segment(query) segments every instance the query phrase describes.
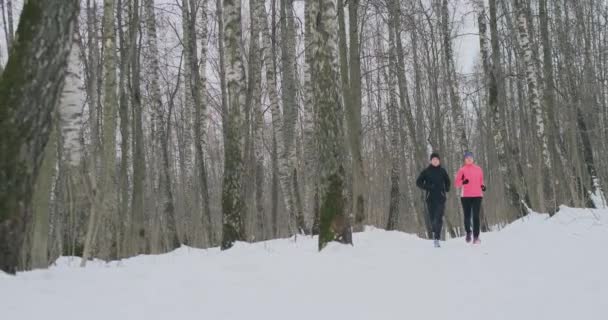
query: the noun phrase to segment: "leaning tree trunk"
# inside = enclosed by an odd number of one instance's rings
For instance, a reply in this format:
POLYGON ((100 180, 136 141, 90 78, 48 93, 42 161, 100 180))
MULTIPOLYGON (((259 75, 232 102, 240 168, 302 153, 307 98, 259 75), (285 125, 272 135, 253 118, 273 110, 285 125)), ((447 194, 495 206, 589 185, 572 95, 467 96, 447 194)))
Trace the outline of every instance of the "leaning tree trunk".
POLYGON ((245 92, 243 85, 246 81, 240 46, 241 32, 241 0, 224 0, 224 19, 225 23, 224 38, 227 62, 226 67, 227 113, 224 124, 226 132, 224 147, 224 176, 222 196, 223 224, 223 236, 221 246, 223 250, 231 248, 235 241, 245 240, 245 232, 243 226, 243 219, 244 205, 241 193, 243 167, 241 134, 243 105, 245 101, 245 92))
POLYGON ((14 37, 14 29, 12 4, 12 0, 7 0, 6 3, 6 10, 7 22, 8 28, 5 30, 7 38, 7 47, 9 54, 11 49, 13 45, 14 37))
POLYGON ((49 262, 48 255, 49 224, 49 213, 51 206, 51 195, 53 187, 53 180, 56 173, 57 159, 58 143, 56 126, 52 126, 49 140, 45 148, 43 159, 34 189, 33 200, 33 216, 32 223, 28 226, 29 230, 23 245, 22 260, 20 263, 20 268, 27 270, 31 269, 46 268, 49 262))
POLYGON ((323 249, 329 242, 334 241, 352 244, 352 237, 349 219, 346 210, 346 201, 344 193, 344 160, 342 143, 343 139, 343 121, 342 114, 343 102, 341 98, 340 79, 338 67, 338 50, 336 8, 335 0, 317 0, 320 8, 315 34, 318 38, 315 53, 314 83, 316 83, 315 98, 318 109, 318 121, 320 184, 320 221, 319 250, 323 249))
POLYGON ((51 194, 53 190, 53 180, 57 173, 56 169, 58 154, 63 155, 62 159, 70 170, 75 170, 80 163, 82 155, 81 131, 82 125, 82 109, 85 104, 84 83, 80 76, 80 38, 78 32, 73 32, 72 43, 68 59, 67 72, 58 110, 58 125, 54 126, 46 148, 44 158, 36 184, 34 195, 34 218, 31 237, 30 248, 24 248, 29 254, 28 261, 24 261, 24 265, 27 269, 46 268, 49 264, 49 237, 51 202, 51 194), (61 146, 58 145, 61 140, 61 146), (57 139, 60 134, 61 138, 57 139))
POLYGON ((54 111, 59 102, 65 77, 68 54, 71 47, 72 32, 79 6, 79 1, 73 0, 29 0, 24 5, 15 43, 0 82, 0 270, 14 274, 18 265, 18 259, 27 226, 31 222, 32 204, 32 192, 43 157, 44 149, 48 141, 54 118, 54 111))

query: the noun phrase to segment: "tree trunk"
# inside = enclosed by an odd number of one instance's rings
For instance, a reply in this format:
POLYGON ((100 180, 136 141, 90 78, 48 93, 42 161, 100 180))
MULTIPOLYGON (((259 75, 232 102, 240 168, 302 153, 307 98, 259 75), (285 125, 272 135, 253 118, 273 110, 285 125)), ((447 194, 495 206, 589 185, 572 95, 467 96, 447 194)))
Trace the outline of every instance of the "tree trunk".
POLYGON ((144 145, 143 124, 142 114, 143 112, 142 99, 140 85, 140 50, 138 45, 139 27, 140 22, 139 13, 140 8, 139 4, 139 0, 132 0, 130 10, 130 75, 130 85, 132 109, 133 149, 133 189, 131 210, 133 218, 131 227, 132 245, 129 249, 131 254, 137 254, 149 252, 149 231, 147 227, 144 202, 144 193, 146 181, 146 165, 144 145))
POLYGON ((253 114, 253 146, 255 196, 256 214, 255 239, 260 241, 265 239, 265 227, 264 192, 264 147, 263 143, 264 125, 264 119, 262 101, 262 72, 261 74, 263 48, 260 44, 260 24, 263 18, 264 4, 264 0, 249 0, 251 23, 251 32, 249 59, 249 79, 248 98, 253 114))
POLYGON ((223 221, 223 235, 221 247, 223 250, 231 248, 235 241, 242 241, 246 239, 243 224, 243 216, 244 206, 241 191, 243 168, 241 135, 242 125, 242 114, 244 109, 245 95, 243 84, 246 83, 245 74, 240 47, 241 32, 241 5, 240 0, 224 0, 224 18, 226 23, 224 32, 227 62, 226 69, 227 101, 228 113, 224 124, 226 132, 224 147, 224 154, 225 160, 222 199, 223 221))
POLYGON ((297 70, 296 57, 296 43, 295 24, 293 12, 293 0, 281 0, 281 44, 282 76, 281 81, 283 109, 284 117, 283 122, 284 128, 283 128, 285 151, 289 169, 289 179, 292 180, 291 186, 291 192, 293 199, 293 214, 292 218, 296 224, 297 232, 303 234, 308 233, 305 223, 302 209, 297 200, 299 196, 299 190, 295 187, 298 183, 299 177, 297 167, 295 127, 298 114, 296 68, 297 70))
POLYGON ((340 79, 338 65, 338 43, 337 34, 338 30, 335 0, 319 0, 320 15, 317 21, 316 35, 319 39, 315 52, 315 68, 312 73, 317 77, 313 80, 317 86, 315 99, 318 109, 318 126, 320 169, 320 221, 319 250, 323 249, 329 242, 334 241, 352 244, 352 237, 349 219, 346 212, 344 192, 343 141, 343 121, 342 114, 343 102, 341 98, 340 79))
POLYGON ((17 34, 18 42, 16 42, 0 80, 0 189, 0 270, 10 273, 15 273, 27 225, 31 223, 32 215, 32 191, 43 159, 44 149, 48 141, 54 117, 54 111, 59 101, 65 76, 67 63, 79 1, 66 1, 50 0, 40 1, 30 0, 24 6, 17 34))
POLYGON ((120 128, 120 134, 121 140, 120 149, 121 153, 119 177, 119 209, 118 216, 122 217, 119 228, 120 238, 118 242, 120 246, 118 250, 118 257, 129 256, 128 251, 128 245, 132 237, 128 237, 131 233, 130 227, 132 217, 129 211, 130 195, 129 173, 130 143, 130 115, 129 111, 130 105, 129 95, 127 82, 130 74, 130 52, 132 49, 128 44, 128 39, 123 27, 123 15, 125 10, 123 8, 123 0, 117 0, 116 20, 119 26, 118 31, 120 52, 118 89, 120 128))
POLYGON ((12 4, 12 0, 6 0, 6 10, 8 29, 4 30, 7 32, 7 48, 10 56, 10 51, 12 47, 14 39, 14 28, 13 15, 12 4))
POLYGON ((388 217, 387 230, 396 230, 398 227, 400 212, 400 199, 401 197, 400 182, 401 173, 400 144, 404 142, 399 140, 399 122, 397 108, 397 97, 395 78, 396 74, 395 70, 398 70, 395 55, 395 30, 389 29, 389 74, 387 75, 385 70, 385 78, 388 85, 389 97, 389 101, 387 105, 388 113, 390 144, 390 156, 391 162, 390 177, 391 185, 390 189, 389 212, 388 217))
POLYGON ((451 39, 449 16, 448 0, 442 0, 441 15, 442 15, 441 22, 443 37, 443 43, 444 63, 446 67, 446 79, 449 91, 452 114, 456 133, 458 137, 461 155, 462 154, 470 149, 465 127, 463 110, 461 104, 458 87, 458 81, 454 61, 451 39))
MULTIPOLYGON (((273 132, 276 142, 278 161, 278 176, 285 204, 289 219, 289 232, 292 233, 291 222, 296 220, 295 212, 295 201, 293 184, 290 175, 291 171, 290 167, 289 152, 286 150, 287 144, 285 140, 284 126, 285 122, 282 119, 279 104, 279 97, 277 89, 276 76, 271 48, 271 37, 267 20, 265 20, 262 25, 264 53, 264 62, 266 70, 266 79, 272 117, 273 132)), ((263 16, 267 16, 265 11, 263 16)))
POLYGON ((535 116, 535 122, 536 126, 535 131, 537 140, 540 142, 542 162, 541 176, 542 182, 541 192, 539 192, 540 202, 540 212, 545 212, 548 205, 549 212, 553 213, 556 209, 553 186, 554 179, 552 173, 552 160, 550 156, 549 146, 545 126, 545 113, 541 104, 538 89, 538 77, 536 63, 536 59, 530 42, 527 21, 527 11, 522 0, 514 0, 516 9, 518 13, 518 41, 521 48, 521 54, 526 67, 526 77, 528 88, 528 99, 532 110, 535 116))
POLYGON ((149 59, 148 63, 150 67, 151 96, 152 109, 156 115, 158 120, 157 128, 158 132, 155 143, 160 144, 162 155, 161 169, 159 182, 162 195, 161 201, 162 205, 162 215, 166 222, 168 243, 166 249, 169 250, 179 247, 180 241, 177 233, 177 229, 173 196, 171 188, 171 181, 169 165, 169 161, 168 139, 170 132, 170 121, 173 108, 171 106, 165 123, 162 122, 163 108, 161 89, 159 82, 160 72, 159 57, 157 39, 156 22, 154 4, 154 0, 146 0, 145 5, 145 14, 146 28, 148 37, 149 59))
MULTIPOLYGON (((500 96, 499 92, 501 84, 498 82, 501 78, 500 63, 500 52, 497 23, 496 0, 490 0, 490 21, 492 52, 492 64, 490 64, 489 58, 484 58, 490 56, 487 51, 488 46, 481 42, 482 55, 483 59, 489 61, 483 64, 490 68, 485 71, 488 83, 488 108, 492 116, 492 120, 493 136, 499 163, 499 170, 505 184, 505 190, 507 198, 511 206, 522 216, 528 213, 527 209, 528 201, 527 193, 520 193, 515 174, 512 169, 510 162, 512 161, 519 162, 512 154, 510 158, 507 150, 513 150, 513 147, 509 145, 505 120, 501 109, 504 108, 504 103, 499 100, 500 96)), ((479 3, 480 11, 483 10, 483 5, 479 3)), ((480 37, 480 41, 484 41, 486 37, 480 37)))
POLYGON ((303 117, 304 157, 304 169, 305 173, 304 190, 304 200, 307 205, 307 212, 313 220, 312 234, 318 234, 318 220, 315 208, 317 207, 315 193, 318 185, 317 164, 318 157, 316 157, 317 143, 315 126, 316 118, 315 98, 314 85, 312 81, 314 77, 313 73, 314 61, 314 47, 317 46, 314 31, 319 8, 317 1, 306 1, 305 6, 305 45, 304 82, 304 113, 303 117))
POLYGON ((349 20, 349 76, 350 94, 346 104, 346 115, 348 130, 349 145, 352 158, 352 210, 354 217, 354 225, 357 230, 362 230, 366 219, 365 204, 366 187, 366 176, 363 164, 362 149, 361 142, 362 136, 361 113, 362 106, 361 65, 358 19, 359 0, 348 0, 349 20))
MULTIPOLYGON (((92 250, 98 229, 102 226, 106 228, 110 228, 111 218, 116 209, 116 198, 114 185, 115 169, 116 114, 115 109, 118 103, 117 94, 116 69, 115 34, 115 27, 114 23, 115 11, 115 0, 104 0, 103 21, 103 42, 104 48, 103 69, 104 75, 103 128, 101 164, 101 181, 96 189, 94 205, 98 206, 95 209, 100 220, 91 222, 92 228, 87 233, 86 240, 84 246, 82 265, 84 266, 89 257, 93 254, 92 250)), ((105 252, 101 252, 106 258, 110 255, 107 249, 105 252)), ((107 237, 110 232, 104 232, 103 235, 107 237)))

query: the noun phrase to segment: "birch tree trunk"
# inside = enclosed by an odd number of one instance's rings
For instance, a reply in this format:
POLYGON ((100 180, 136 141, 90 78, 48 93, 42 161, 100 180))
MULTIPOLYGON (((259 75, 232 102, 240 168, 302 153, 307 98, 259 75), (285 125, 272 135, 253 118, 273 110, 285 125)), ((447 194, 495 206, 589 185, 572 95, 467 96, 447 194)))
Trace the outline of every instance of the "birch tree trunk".
MULTIPOLYGON (((425 149, 425 143, 418 138, 422 135, 416 131, 416 124, 412 113, 413 109, 410 100, 405 68, 405 53, 402 42, 401 35, 401 9, 400 2, 396 0, 391 0, 390 4, 389 25, 389 31, 395 33, 394 39, 396 52, 395 51, 397 66, 397 82, 399 90, 399 107, 404 117, 411 144, 413 148, 415 163, 419 164, 426 163, 425 149)), ((419 214, 418 221, 425 221, 425 226, 429 235, 431 232, 430 220, 424 210, 419 210, 419 214)), ((422 106, 418 106, 420 109, 422 106)))
MULTIPOLYGON (((223 11, 222 0, 216 0, 216 17, 218 25, 218 32, 217 36, 218 40, 219 68, 219 72, 221 97, 221 103, 222 123, 227 123, 227 99, 226 76, 225 51, 224 44, 224 16, 223 11)), ((223 126, 224 136, 226 135, 226 128, 227 127, 223 126)))
MULTIPOLYGON (((207 70, 208 34, 207 0, 202 1, 201 16, 201 21, 202 27, 200 40, 201 44, 198 79, 197 91, 200 96, 198 111, 199 115, 199 131, 201 136, 199 141, 200 147, 200 167, 201 193, 203 201, 203 223, 206 227, 207 235, 207 240, 210 246, 217 244, 217 236, 213 226, 213 222, 211 208, 211 201, 209 193, 209 186, 207 169, 207 165, 203 151, 203 148, 206 144, 208 139, 206 131, 208 112, 207 110, 208 104, 206 92, 207 92, 207 78, 206 74, 207 70)), ((196 53, 196 45, 192 50, 196 53)))
POLYGON ((87 0, 87 29, 88 41, 87 45, 88 49, 88 66, 87 93, 89 101, 89 114, 91 125, 91 147, 93 156, 94 168, 96 169, 98 160, 100 140, 99 137, 99 113, 98 115, 99 106, 98 83, 99 79, 98 75, 99 57, 99 40, 97 26, 97 8, 94 0, 92 6, 89 0, 87 0))
POLYGON ((284 139, 284 151, 288 164, 291 193, 293 207, 292 218, 296 224, 297 232, 303 234, 307 234, 307 228, 304 219, 302 209, 297 200, 299 191, 296 187, 297 186, 299 177, 297 167, 295 127, 298 115, 296 70, 297 66, 296 59, 296 38, 294 22, 293 5, 293 0, 281 0, 280 10, 281 14, 281 62, 282 60, 281 94, 283 105, 283 135, 279 135, 284 139))
POLYGON ((57 164, 57 133, 56 128, 52 128, 48 142, 45 148, 43 160, 40 169, 40 173, 37 178, 34 190, 33 199, 33 218, 31 226, 30 240, 25 242, 23 258, 21 265, 23 269, 36 269, 48 267, 49 262, 48 255, 49 221, 49 213, 51 205, 51 197, 53 177, 56 173, 55 168, 57 164))
MULTIPOLYGON (((117 94, 116 69, 115 34, 115 27, 114 23, 115 11, 115 0, 104 0, 103 17, 103 44, 104 48, 103 67, 104 78, 103 115, 103 128, 101 164, 101 180, 97 189, 94 202, 96 215, 91 214, 90 219, 93 219, 87 232, 84 247, 82 261, 82 266, 86 265, 86 262, 93 253, 93 248, 98 229, 102 223, 104 228, 110 228, 112 216, 116 209, 116 196, 115 189, 113 185, 115 176, 114 172, 116 159, 116 152, 115 148, 116 140, 116 107, 118 103, 117 94)), ((107 237, 108 231, 102 234, 107 237)), ((107 256, 109 252, 102 252, 107 256)))
POLYGON ((162 120, 163 108, 161 89, 159 81, 160 74, 160 70, 155 10, 154 5, 154 0, 145 0, 145 17, 148 40, 147 46, 150 51, 148 63, 150 67, 149 73, 151 85, 151 95, 152 109, 158 118, 156 143, 160 144, 162 155, 162 163, 160 167, 161 170, 159 182, 162 195, 161 203, 162 205, 162 216, 166 221, 168 244, 166 249, 170 250, 179 247, 180 241, 178 237, 173 196, 171 188, 171 179, 169 169, 169 161, 168 140, 171 111, 164 124, 162 120))
POLYGON ((9 54, 13 44, 14 38, 14 28, 13 15, 12 4, 12 0, 6 0, 6 10, 8 29, 6 29, 7 35, 7 46, 9 54))
POLYGON ((518 41, 522 51, 521 54, 526 67, 526 77, 528 88, 528 97, 531 108, 535 116, 535 131, 537 140, 540 142, 542 162, 542 169, 540 171, 542 187, 539 193, 540 212, 546 212, 546 207, 550 207, 550 212, 554 212, 556 209, 553 186, 552 163, 545 126, 545 114, 540 102, 540 98, 538 90, 538 76, 534 54, 530 41, 527 23, 527 11, 523 0, 514 0, 514 4, 518 14, 518 41))
MULTIPOLYGON (((283 195, 285 206, 290 219, 289 226, 289 232, 292 233, 291 221, 295 221, 295 203, 293 191, 294 191, 292 180, 290 177, 290 167, 288 154, 286 147, 284 128, 284 124, 279 105, 279 99, 276 76, 271 47, 271 37, 267 19, 262 24, 264 54, 264 64, 265 66, 267 87, 270 103, 274 139, 276 139, 276 143, 278 162, 278 177, 283 195)), ((266 11, 262 16, 267 16, 266 11)))
POLYGON ((389 24, 392 24, 392 29, 396 31, 395 39, 396 47, 397 65, 398 69, 397 76, 399 91, 399 96, 400 108, 404 109, 407 126, 410 138, 414 147, 414 152, 417 162, 422 162, 425 160, 423 141, 418 141, 416 132, 414 119, 412 115, 412 108, 409 97, 409 93, 407 79, 405 75, 405 65, 404 56, 405 52, 403 48, 401 37, 401 8, 398 0, 391 0, 390 15, 390 20, 389 24))
POLYGON ((350 94, 349 99, 346 104, 346 117, 349 130, 348 136, 352 161, 352 210, 354 217, 354 223, 357 229, 361 231, 366 220, 366 204, 365 200, 366 194, 365 188, 367 180, 363 163, 362 148, 361 142, 362 136, 361 111, 362 107, 361 62, 359 40, 359 28, 358 24, 359 18, 359 0, 348 0, 349 24, 349 76, 350 94))
POLYGON ((189 5, 190 9, 186 14, 188 15, 186 28, 183 36, 189 38, 185 43, 186 68, 191 70, 186 71, 187 76, 186 81, 190 84, 185 86, 191 90, 185 94, 190 95, 193 105, 193 120, 195 147, 195 161, 198 183, 199 197, 202 209, 201 215, 202 219, 202 224, 206 230, 206 241, 210 246, 216 242, 212 222, 208 186, 207 167, 204 152, 206 119, 207 115, 206 102, 204 95, 205 90, 206 70, 207 39, 206 10, 206 1, 202 1, 202 12, 203 23, 202 42, 200 68, 197 56, 196 17, 196 1, 190 0, 184 0, 182 5, 185 6, 189 5))
POLYGON ((243 168, 241 135, 243 106, 245 101, 245 91, 242 86, 246 82, 241 50, 239 44, 241 37, 241 0, 224 0, 224 18, 225 22, 224 39, 226 47, 226 56, 227 60, 226 69, 227 106, 226 127, 226 135, 224 145, 224 179, 222 197, 223 223, 223 235, 221 247, 223 250, 231 248, 235 241, 246 240, 243 225, 243 218, 244 206, 241 191, 243 168))
POLYGON ((389 74, 387 75, 385 70, 385 78, 388 85, 389 96, 389 100, 387 105, 388 113, 390 144, 390 154, 391 162, 390 177, 391 185, 390 189, 389 212, 388 217, 387 230, 394 230, 398 229, 401 193, 400 188, 401 167, 400 151, 400 145, 399 132, 399 122, 397 108, 397 97, 395 78, 396 74, 395 70, 398 70, 396 61, 395 36, 395 30, 389 29, 389 74))
MULTIPOLYGON (((506 125, 502 110, 504 103, 499 100, 500 96, 499 80, 501 75, 500 66, 500 50, 498 37, 496 0, 490 0, 490 21, 492 52, 492 64, 485 62, 490 69, 485 71, 488 83, 488 106, 489 110, 492 115, 493 137, 499 162, 499 170, 505 184, 505 192, 511 206, 519 212, 520 216, 527 215, 527 206, 529 202, 526 194, 519 191, 520 186, 516 181, 516 176, 509 161, 519 161, 509 156, 508 150, 513 150, 507 139, 507 134, 506 125)), ((488 46, 481 42, 482 56, 486 60, 490 56, 487 51, 488 46)), ((479 41, 484 41, 486 37, 481 37, 479 41)), ((483 10, 483 5, 479 3, 479 7, 483 10)))
POLYGON ((263 48, 260 44, 260 25, 263 18, 264 4, 264 0, 249 0, 251 23, 251 32, 249 59, 249 77, 248 100, 250 103, 253 115, 253 148, 255 191, 256 219, 255 239, 259 241, 266 239, 266 225, 264 199, 264 130, 265 125, 263 112, 262 97, 262 87, 261 89, 262 75, 261 70, 263 61, 261 56, 263 53, 263 48))
POLYGON ((145 253, 149 251, 149 245, 148 240, 150 237, 145 214, 144 195, 146 180, 146 165, 143 126, 143 113, 142 98, 140 84, 140 52, 138 44, 140 26, 140 9, 139 0, 132 0, 130 10, 130 67, 130 86, 132 106, 133 136, 133 185, 132 206, 133 218, 131 227, 132 245, 130 249, 133 254, 145 253))
POLYGON ((305 4, 305 45, 304 82, 304 114, 303 118, 304 156, 305 179, 304 184, 304 200, 307 205, 307 212, 313 220, 313 224, 311 228, 311 233, 317 235, 318 233, 318 219, 316 198, 318 200, 318 192, 317 157, 315 157, 317 148, 317 143, 315 126, 316 120, 315 95, 315 86, 312 81, 313 77, 315 47, 319 45, 316 43, 317 39, 315 35, 316 21, 319 10, 318 1, 307 1, 305 4))
MULTIPOLYGON (((543 62, 544 86, 543 97, 546 110, 549 132, 548 137, 550 150, 552 151, 552 158, 555 164, 559 166, 566 174, 554 174, 560 171, 554 167, 552 173, 555 178, 559 178, 558 184, 567 185, 568 192, 562 193, 568 196, 569 200, 561 199, 562 203, 570 203, 575 197, 575 191, 572 184, 568 182, 568 177, 572 177, 571 166, 567 164, 565 158, 566 150, 558 128, 558 121, 556 115, 555 79, 554 74, 553 52, 553 47, 549 32, 549 21, 547 9, 547 0, 539 0, 539 13, 541 37, 543 52, 543 62)), ((556 189, 552 198, 557 200, 558 194, 556 189)))
POLYGON ((17 33, 17 39, 4 71, 0 79, 0 222, 0 270, 10 273, 15 273, 27 225, 31 223, 32 213, 32 192, 43 158, 44 148, 48 141, 54 117, 54 113, 62 91, 75 20, 79 9, 79 1, 67 1, 49 0, 41 1, 29 0, 24 6, 17 33))
POLYGON ((58 164, 58 154, 62 155, 62 159, 71 170, 75 170, 80 163, 83 152, 80 133, 83 124, 82 119, 82 110, 86 102, 84 83, 80 75, 80 40, 78 32, 73 32, 71 47, 67 65, 65 81, 58 109, 58 123, 53 126, 48 143, 45 149, 44 157, 34 192, 34 218, 32 226, 31 240, 28 249, 27 260, 22 262, 26 269, 46 268, 49 264, 49 236, 51 203, 51 195, 53 191, 54 179, 58 172, 56 168, 58 164), (60 133, 62 139, 57 139, 60 133))
POLYGON ((444 63, 446 67, 446 78, 449 91, 450 100, 452 115, 455 127, 456 134, 458 138, 461 154, 469 150, 469 144, 464 121, 464 116, 459 94, 458 83, 454 61, 451 38, 449 15, 448 0, 442 0, 441 13, 441 22, 443 37, 443 43, 444 63))
POLYGON ((317 87, 315 100, 318 108, 318 118, 320 182, 320 221, 319 250, 323 249, 330 241, 353 244, 350 224, 345 206, 344 185, 343 149, 342 145, 343 137, 343 122, 342 114, 343 102, 341 98, 341 85, 338 66, 338 43, 337 34, 338 30, 335 0, 318 0, 320 9, 315 33, 318 38, 315 57, 314 81, 317 87))

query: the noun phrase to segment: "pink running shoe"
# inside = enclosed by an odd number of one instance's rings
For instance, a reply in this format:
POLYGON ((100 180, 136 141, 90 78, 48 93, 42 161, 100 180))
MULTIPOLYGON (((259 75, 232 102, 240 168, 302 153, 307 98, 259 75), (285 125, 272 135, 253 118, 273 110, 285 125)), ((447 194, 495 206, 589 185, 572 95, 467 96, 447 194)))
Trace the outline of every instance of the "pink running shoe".
POLYGON ((479 238, 475 238, 473 242, 473 244, 481 244, 481 240, 479 238))

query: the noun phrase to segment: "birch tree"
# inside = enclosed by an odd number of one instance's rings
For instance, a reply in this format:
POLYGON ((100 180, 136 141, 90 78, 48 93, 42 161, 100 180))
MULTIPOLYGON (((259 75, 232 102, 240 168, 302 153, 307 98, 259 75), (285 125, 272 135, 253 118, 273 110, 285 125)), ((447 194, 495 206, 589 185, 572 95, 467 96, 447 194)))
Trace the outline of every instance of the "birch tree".
POLYGON ((463 109, 462 109, 458 87, 458 81, 454 64, 454 59, 452 45, 452 38, 450 28, 448 0, 442 0, 441 9, 441 22, 443 37, 443 45, 444 63, 446 67, 446 76, 449 88, 450 101, 452 113, 456 134, 458 138, 461 154, 469 150, 469 146, 464 119, 463 109))
POLYGON ((244 203, 241 197, 241 191, 243 168, 241 133, 242 127, 242 116, 245 99, 245 91, 243 87, 245 80, 245 74, 241 51, 239 42, 241 38, 241 0, 224 0, 223 6, 225 23, 224 38, 226 49, 226 76, 227 112, 225 126, 226 135, 224 145, 224 179, 222 195, 223 225, 223 236, 221 246, 223 250, 231 248, 236 241, 245 239, 243 224, 244 203))
MULTIPOLYGON (((114 171, 116 159, 115 140, 116 142, 116 113, 115 108, 118 103, 117 92, 116 69, 115 34, 115 27, 114 23, 115 13, 115 0, 104 0, 103 17, 103 44, 104 48, 103 67, 104 92, 103 99, 103 127, 101 163, 101 179, 95 195, 94 204, 95 208, 93 210, 98 214, 91 214, 85 242, 82 262, 83 266, 91 255, 99 229, 103 224, 103 228, 110 228, 111 219, 116 207, 116 198, 113 184, 115 175, 114 171)), ((101 233, 106 237, 112 234, 107 230, 103 230, 107 232, 101 233)), ((107 247, 107 238, 102 242, 107 247)), ((103 252, 104 255, 109 255, 109 252, 103 252)))
POLYGON ((150 69, 149 73, 151 85, 151 95, 152 109, 156 115, 158 121, 157 126, 158 133, 156 139, 161 148, 162 156, 161 172, 159 182, 162 195, 162 200, 161 200, 163 216, 166 221, 168 231, 167 234, 169 248, 175 248, 179 246, 180 242, 178 238, 174 203, 173 194, 171 188, 171 178, 169 170, 169 154, 167 137, 169 133, 170 113, 167 119, 162 119, 163 111, 163 105, 162 96, 159 78, 160 76, 160 69, 155 11, 154 4, 154 0, 145 0, 145 16, 149 53, 148 57, 150 69))
POLYGON ((25 3, 17 32, 17 39, 4 71, 0 79, 0 127, 2 131, 0 143, 0 245, 0 270, 10 273, 15 273, 18 265, 18 258, 25 234, 26 226, 31 223, 32 197, 33 184, 37 177, 43 157, 44 148, 48 141, 54 116, 62 91, 75 20, 79 9, 79 1, 36 1, 32 0, 25 3))
MULTIPOLYGON (((504 108, 504 103, 500 101, 500 85, 499 80, 501 76, 500 65, 500 52, 497 25, 497 15, 496 0, 491 0, 489 5, 490 19, 491 40, 492 54, 491 52, 492 61, 490 65, 489 61, 484 64, 491 69, 485 71, 488 81, 488 108, 492 115, 493 137, 499 162, 499 169, 505 184, 505 191, 512 207, 517 208, 520 215, 526 215, 529 202, 527 195, 519 191, 522 185, 517 183, 515 174, 512 165, 511 161, 517 161, 513 154, 509 155, 509 150, 514 150, 514 147, 510 146, 507 137, 506 123, 501 108, 504 108)), ((487 45, 482 42, 481 47, 484 60, 490 55, 487 52, 487 45)), ((484 7, 480 4, 480 8, 484 7)))
MULTIPOLYGON (((267 19, 262 24, 264 55, 263 53, 268 95, 269 95, 273 132, 273 139, 275 139, 278 164, 278 176, 286 210, 290 219, 290 232, 294 231, 291 226, 291 221, 295 221, 295 198, 294 194, 293 181, 290 177, 291 172, 288 153, 286 147, 283 116, 281 114, 279 96, 277 86, 276 73, 272 53, 272 39, 267 19)), ((267 16, 265 9, 263 16, 267 16)))
POLYGON ((261 23, 264 19, 262 15, 265 10, 263 0, 249 0, 251 22, 250 25, 249 72, 248 100, 252 109, 253 129, 253 157, 255 165, 254 169, 255 191, 256 219, 256 231, 255 238, 259 240, 265 239, 266 235, 266 224, 264 200, 265 175, 264 164, 264 130, 265 126, 263 105, 262 104, 262 63, 263 47, 260 45, 261 23))
POLYGON ((343 151, 341 143, 343 139, 343 124, 342 120, 343 104, 340 87, 341 83, 338 68, 338 56, 337 21, 336 4, 334 0, 319 0, 319 14, 315 34, 318 38, 315 57, 314 80, 317 86, 315 99, 318 109, 319 164, 320 170, 320 221, 319 250, 323 249, 329 242, 334 241, 352 244, 352 238, 349 219, 346 212, 346 205, 344 193, 344 182, 343 151))
POLYGON ((517 11, 518 19, 518 39, 522 52, 521 51, 526 68, 526 78, 528 87, 529 101, 530 105, 535 117, 535 122, 536 126, 535 131, 537 140, 541 143, 542 170, 538 172, 542 176, 541 180, 540 205, 541 212, 545 212, 545 209, 548 203, 551 211, 555 210, 555 205, 551 205, 554 194, 553 186, 552 163, 545 126, 545 113, 541 105, 538 87, 538 73, 536 67, 536 61, 529 37, 527 22, 527 10, 522 0, 514 0, 514 4, 517 11))

